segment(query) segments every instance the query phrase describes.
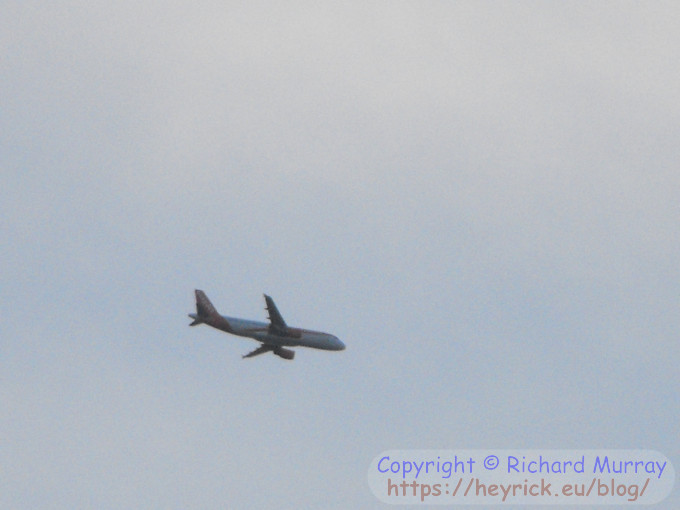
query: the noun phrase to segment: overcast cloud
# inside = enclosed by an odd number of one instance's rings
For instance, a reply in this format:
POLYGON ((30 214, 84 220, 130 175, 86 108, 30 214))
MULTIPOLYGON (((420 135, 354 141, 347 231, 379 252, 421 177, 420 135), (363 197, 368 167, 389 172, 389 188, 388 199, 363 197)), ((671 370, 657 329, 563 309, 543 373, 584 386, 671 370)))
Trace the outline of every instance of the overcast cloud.
MULTIPOLYGON (((371 460, 385 449, 528 448, 645 448, 659 450, 680 467, 678 386, 680 278, 680 9, 675 2, 356 2, 351 4, 175 2, 4 2, 0 19, 0 208, 3 243, 0 405, 0 508, 375 508, 381 505, 368 489, 367 472, 371 460), (333 332, 348 345, 343 353, 299 349, 292 364, 272 356, 241 360, 255 343, 206 328, 187 328, 195 288, 203 288, 223 314, 264 320, 262 292, 272 295, 289 324, 333 332)), ((680 503, 677 488, 665 504, 680 503)))

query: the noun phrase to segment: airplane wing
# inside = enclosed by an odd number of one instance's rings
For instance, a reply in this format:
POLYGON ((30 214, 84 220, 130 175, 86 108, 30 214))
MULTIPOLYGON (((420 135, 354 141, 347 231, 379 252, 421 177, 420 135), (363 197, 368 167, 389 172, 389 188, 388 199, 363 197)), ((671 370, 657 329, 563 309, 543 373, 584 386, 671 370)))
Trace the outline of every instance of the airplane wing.
POLYGON ((288 332, 288 327, 285 322, 278 310, 272 298, 265 294, 264 296, 266 303, 266 309, 269 315, 270 325, 269 329, 270 333, 275 334, 282 336, 286 336, 288 332))
POLYGON ((265 344, 259 347, 253 351, 247 354, 242 356, 242 358, 249 358, 274 350, 274 346, 265 344))
POLYGON ((295 355, 294 351, 280 346, 276 346, 268 344, 263 344, 258 348, 251 352, 247 354, 242 356, 243 359, 252 357, 271 351, 276 355, 284 359, 289 360, 293 360, 295 355))

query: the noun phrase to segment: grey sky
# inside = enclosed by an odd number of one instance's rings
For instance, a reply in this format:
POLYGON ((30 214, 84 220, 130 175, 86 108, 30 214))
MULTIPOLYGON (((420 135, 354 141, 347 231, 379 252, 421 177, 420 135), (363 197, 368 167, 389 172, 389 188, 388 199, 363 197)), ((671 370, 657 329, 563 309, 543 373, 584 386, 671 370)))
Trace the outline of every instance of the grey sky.
MULTIPOLYGON (((385 449, 466 448, 648 448, 660 451, 680 467, 678 387, 680 256, 680 9, 674 2, 514 2, 363 2, 346 5, 198 2, 5 2, 0 19, 1 226, 3 235, 0 405, 0 508, 374 508, 380 505, 368 488, 366 472, 372 459, 385 449), (263 320, 263 291, 273 296, 288 324, 333 332, 347 344, 346 352, 330 353, 299 349, 293 364, 272 356, 240 360, 255 344, 205 328, 187 328, 195 288, 203 288, 223 314, 263 320)), ((680 502, 676 489, 666 503, 680 502)))

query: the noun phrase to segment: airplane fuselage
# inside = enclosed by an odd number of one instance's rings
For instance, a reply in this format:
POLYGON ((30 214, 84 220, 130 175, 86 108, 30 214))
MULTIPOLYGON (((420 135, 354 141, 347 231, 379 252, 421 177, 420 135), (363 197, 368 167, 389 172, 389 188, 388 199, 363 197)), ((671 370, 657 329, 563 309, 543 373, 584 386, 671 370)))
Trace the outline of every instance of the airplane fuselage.
MULTIPOLYGON (((287 347, 303 346, 317 349, 338 351, 345 349, 345 345, 335 336, 327 333, 299 328, 289 328, 289 335, 281 336, 270 333, 270 324, 263 322, 220 315, 218 320, 202 319, 205 323, 222 331, 238 336, 251 338, 266 344, 287 347)), ((193 320, 199 319, 198 314, 188 314, 193 320)))

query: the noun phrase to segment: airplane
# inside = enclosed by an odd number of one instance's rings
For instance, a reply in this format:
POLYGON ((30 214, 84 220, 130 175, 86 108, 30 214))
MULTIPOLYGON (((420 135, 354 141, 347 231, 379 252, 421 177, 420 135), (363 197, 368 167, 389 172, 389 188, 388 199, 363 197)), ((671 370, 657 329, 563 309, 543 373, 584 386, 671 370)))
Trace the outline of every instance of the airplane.
POLYGON ((242 356, 242 358, 250 358, 270 351, 282 358, 288 360, 294 360, 295 352, 285 347, 303 346, 317 349, 337 351, 345 349, 345 345, 336 336, 326 333, 287 326, 270 295, 264 295, 269 318, 269 323, 248 320, 223 316, 219 314, 204 292, 197 289, 195 293, 197 314, 192 313, 188 315, 193 321, 190 326, 205 324, 225 332, 239 336, 252 338, 262 343, 260 347, 249 353, 242 356))

